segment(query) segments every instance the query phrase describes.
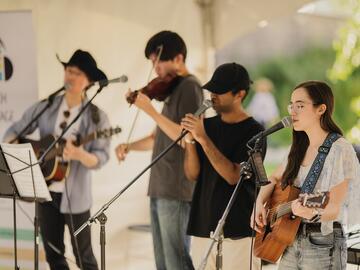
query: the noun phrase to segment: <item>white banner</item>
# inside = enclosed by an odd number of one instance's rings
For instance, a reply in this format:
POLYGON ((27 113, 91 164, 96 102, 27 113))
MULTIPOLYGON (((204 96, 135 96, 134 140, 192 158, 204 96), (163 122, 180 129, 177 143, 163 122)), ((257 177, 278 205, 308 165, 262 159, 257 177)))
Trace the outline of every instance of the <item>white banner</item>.
MULTIPOLYGON (((31 11, 20 11, 18 12, 0 12, 0 138, 3 138, 4 133, 11 123, 19 119, 23 113, 25 109, 38 100, 36 55, 34 31, 32 24, 32 16, 31 11)), ((33 227, 34 209, 33 204, 27 203, 17 202, 17 220, 18 266, 22 269, 34 269, 34 244, 33 227)), ((0 199, 0 269, 14 269, 13 230, 13 208, 11 199, 0 199)), ((44 253, 41 247, 40 258, 41 258, 40 269, 45 269, 44 257, 44 253)))

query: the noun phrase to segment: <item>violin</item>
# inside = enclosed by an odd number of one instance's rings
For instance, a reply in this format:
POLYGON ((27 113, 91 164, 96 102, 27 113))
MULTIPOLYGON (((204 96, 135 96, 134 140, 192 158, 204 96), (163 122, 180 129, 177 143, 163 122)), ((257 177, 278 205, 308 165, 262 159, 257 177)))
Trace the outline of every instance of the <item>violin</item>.
POLYGON ((138 90, 133 91, 128 95, 126 99, 129 104, 133 104, 135 101, 138 93, 140 92, 146 95, 151 99, 154 99, 158 101, 164 101, 167 97, 171 95, 173 91, 179 83, 182 78, 183 77, 176 74, 168 74, 163 78, 157 77, 152 80, 144 87, 138 90))
MULTIPOLYGON (((153 69, 160 60, 161 55, 163 50, 163 45, 160 45, 158 48, 157 58, 150 71, 148 80, 148 84, 144 87, 136 91, 130 92, 126 99, 129 104, 133 104, 135 101, 139 92, 140 92, 146 95, 151 99, 155 99, 159 101, 163 101, 169 96, 170 96, 183 77, 178 75, 174 73, 170 73, 163 78, 158 77, 149 82, 150 76, 153 69)), ((126 143, 126 145, 129 145, 130 139, 134 130, 136 121, 139 115, 140 110, 138 109, 131 127, 126 143)))

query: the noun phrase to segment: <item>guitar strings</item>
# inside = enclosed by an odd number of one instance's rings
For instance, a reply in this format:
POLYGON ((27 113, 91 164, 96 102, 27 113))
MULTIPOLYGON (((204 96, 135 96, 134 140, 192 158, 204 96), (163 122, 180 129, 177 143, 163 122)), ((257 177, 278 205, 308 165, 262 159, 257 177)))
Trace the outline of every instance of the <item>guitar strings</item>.
POLYGON ((290 201, 283 204, 282 204, 270 209, 269 212, 269 216, 270 214, 272 218, 275 214, 277 219, 278 218, 288 213, 290 207, 291 208, 292 201, 290 201))

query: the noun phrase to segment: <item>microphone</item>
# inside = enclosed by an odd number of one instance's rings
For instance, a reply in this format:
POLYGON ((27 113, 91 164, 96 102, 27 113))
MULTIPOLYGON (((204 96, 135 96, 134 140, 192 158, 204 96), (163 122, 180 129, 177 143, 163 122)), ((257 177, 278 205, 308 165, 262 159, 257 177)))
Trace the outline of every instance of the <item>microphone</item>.
MULTIPOLYGON (((207 99, 208 100, 204 100, 203 104, 198 108, 194 114, 194 116, 198 117, 203 114, 206 110, 213 106, 213 104, 211 100, 207 99)), ((186 135, 190 131, 183 129, 182 128, 181 136, 178 138, 180 139, 186 135)))
POLYGON ((48 96, 49 97, 44 99, 40 102, 49 101, 51 104, 52 102, 55 97, 56 96, 64 90, 67 90, 71 88, 71 84, 69 83, 65 83, 62 87, 54 92, 48 96))
POLYGON ((203 114, 206 110, 213 106, 213 104, 211 100, 208 99, 203 102, 203 103, 194 114, 194 116, 198 117, 203 114))
POLYGON ((104 87, 108 85, 108 84, 115 83, 126 83, 128 81, 128 77, 126 75, 122 75, 122 76, 109 80, 107 79, 96 81, 91 83, 86 89, 88 89, 93 86, 96 85, 101 86, 99 87, 104 87))
POLYGON ((248 141, 248 144, 252 143, 257 140, 261 138, 265 137, 283 128, 292 126, 292 120, 290 116, 286 116, 288 117, 285 117, 279 122, 266 130, 259 133, 253 137, 248 141))
POLYGON ((63 90, 67 90, 71 88, 72 87, 71 83, 67 82, 66 82, 63 87, 63 90))

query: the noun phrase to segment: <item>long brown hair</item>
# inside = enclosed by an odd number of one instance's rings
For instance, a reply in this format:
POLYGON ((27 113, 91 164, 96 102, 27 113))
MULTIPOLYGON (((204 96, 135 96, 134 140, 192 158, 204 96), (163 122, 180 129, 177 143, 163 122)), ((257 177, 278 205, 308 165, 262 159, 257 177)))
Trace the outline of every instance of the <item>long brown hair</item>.
MULTIPOLYGON (((298 85, 293 89, 304 88, 310 98, 313 102, 313 106, 317 107, 322 104, 326 104, 326 111, 322 115, 320 119, 320 125, 322 129, 328 132, 334 132, 338 133, 342 135, 343 133, 341 129, 335 123, 332 118, 332 114, 334 109, 334 98, 333 93, 331 89, 325 82, 319 81, 306 81, 298 85)), ((295 131, 293 128, 292 137, 293 137, 292 142, 291 148, 288 157, 288 162, 282 177, 282 186, 292 185, 299 172, 300 166, 305 156, 306 151, 309 145, 309 140, 307 134, 303 131, 295 131)))

